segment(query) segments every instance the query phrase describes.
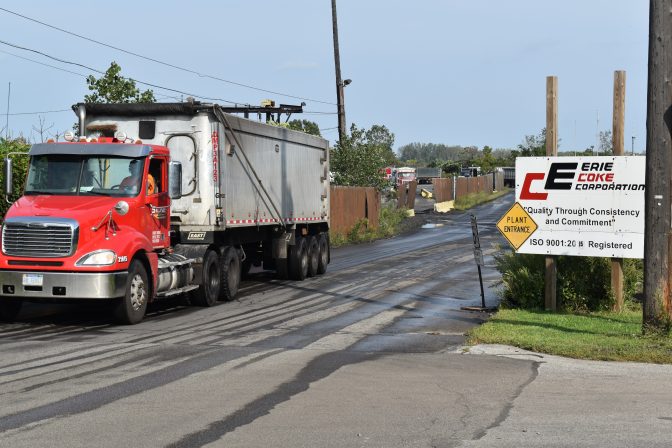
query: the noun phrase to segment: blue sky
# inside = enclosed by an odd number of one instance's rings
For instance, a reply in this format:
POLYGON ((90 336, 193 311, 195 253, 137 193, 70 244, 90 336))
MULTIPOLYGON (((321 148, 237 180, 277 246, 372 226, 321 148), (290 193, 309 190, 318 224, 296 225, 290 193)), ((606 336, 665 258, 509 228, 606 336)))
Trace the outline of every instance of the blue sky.
MULTIPOLYGON (((595 144, 598 114, 600 130, 611 130, 614 70, 627 71, 625 145, 628 150, 635 135, 635 151, 643 150, 645 140, 648 27, 648 2, 644 0, 564 0, 560 3, 543 0, 416 0, 412 3, 392 0, 338 0, 342 76, 354 80, 345 90, 347 122, 363 127, 384 124, 396 135, 396 148, 411 141, 513 148, 528 134, 537 134, 545 125, 545 76, 554 75, 559 77, 559 122, 560 150, 584 149, 595 144)), ((253 0, 130 2, 4 0, 1 7, 118 47, 228 80, 308 99, 305 111, 319 112, 303 116, 318 123, 332 143, 337 136, 337 126, 330 0, 253 0)), ((270 94, 186 73, 88 42, 0 11, 0 40, 105 71, 113 59, 121 65, 125 76, 200 95, 253 104, 270 97, 279 103, 296 104, 303 100, 270 94)), ((83 77, 15 57, 25 57, 84 75, 90 71, 0 44, 0 128, 4 127, 8 85, 11 81, 10 113, 62 110, 81 100, 87 92, 83 77)), ((38 115, 9 115, 10 132, 35 137, 38 115)), ((69 129, 76 119, 73 113, 42 114, 52 131, 69 129)), ((174 93, 153 89, 162 102, 174 93)))

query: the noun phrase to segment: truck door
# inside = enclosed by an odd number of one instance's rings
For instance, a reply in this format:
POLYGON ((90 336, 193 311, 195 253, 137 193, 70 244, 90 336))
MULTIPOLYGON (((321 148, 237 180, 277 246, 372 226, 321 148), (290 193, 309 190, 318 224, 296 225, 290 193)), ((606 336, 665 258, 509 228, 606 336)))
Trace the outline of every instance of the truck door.
POLYGON ((154 249, 168 248, 170 244, 169 232, 170 226, 170 199, 168 189, 167 157, 150 157, 145 181, 146 189, 146 199, 149 215, 146 231, 154 249))

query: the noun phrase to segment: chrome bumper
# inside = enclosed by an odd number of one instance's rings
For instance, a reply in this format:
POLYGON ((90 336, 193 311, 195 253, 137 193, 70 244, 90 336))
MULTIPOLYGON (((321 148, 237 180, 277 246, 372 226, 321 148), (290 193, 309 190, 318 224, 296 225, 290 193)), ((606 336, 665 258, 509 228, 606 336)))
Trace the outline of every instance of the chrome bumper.
POLYGON ((64 299, 106 299, 122 297, 125 293, 128 272, 96 273, 51 272, 19 271, 2 271, 0 273, 0 295, 7 298, 64 299), (32 282, 24 281, 24 274, 31 276, 38 275, 42 276, 41 286, 36 286, 33 280, 33 286, 24 284, 32 282))

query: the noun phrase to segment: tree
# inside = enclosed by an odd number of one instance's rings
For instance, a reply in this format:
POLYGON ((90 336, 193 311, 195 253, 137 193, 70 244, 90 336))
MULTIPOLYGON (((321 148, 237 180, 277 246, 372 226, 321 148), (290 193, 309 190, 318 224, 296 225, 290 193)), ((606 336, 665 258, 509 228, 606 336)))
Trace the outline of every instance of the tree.
POLYGON ((294 130, 300 131, 309 134, 317 136, 321 136, 320 130, 318 124, 312 121, 303 119, 301 120, 296 119, 288 122, 288 128, 294 130))
POLYGON ((365 132, 365 137, 368 145, 371 145, 376 147, 379 154, 385 161, 385 166, 395 165, 397 161, 396 155, 393 148, 395 137, 393 133, 384 125, 373 125, 370 129, 365 132))
MULTIPOLYGON (((11 200, 18 198, 22 193, 27 171, 28 159, 26 155, 13 154, 11 157, 12 161, 12 174, 13 182, 11 200)), ((0 158, 4 159, 9 153, 27 153, 30 146, 28 142, 22 137, 11 139, 7 139, 0 137, 0 158)), ((4 200, 0 200, 0 218, 3 218, 11 204, 4 200)), ((0 182, 4 185, 4 171, 0 171, 0 182)))
POLYGON ((117 63, 113 61, 110 66, 102 77, 97 79, 92 75, 87 77, 86 81, 88 88, 92 93, 84 97, 85 103, 152 103, 156 101, 152 90, 146 90, 142 92, 137 88, 134 80, 120 75, 121 68, 117 63))
POLYGON ((384 126, 375 125, 368 130, 358 128, 353 123, 349 134, 343 139, 338 141, 335 147, 331 149, 330 165, 334 176, 334 184, 349 186, 371 186, 381 189, 388 183, 381 174, 384 167, 389 166, 394 156, 392 146, 395 136, 384 126))
POLYGON ((546 128, 543 128, 538 135, 526 135, 523 142, 517 146, 517 150, 511 151, 514 158, 519 156, 521 157, 544 156, 546 155, 546 128))
POLYGON ((488 146, 484 146, 482 152, 482 156, 476 159, 476 165, 481 167, 482 173, 491 173, 494 169, 496 165, 496 161, 492 153, 493 152, 492 148, 488 146))
POLYGON ((613 145, 612 130, 607 130, 605 131, 599 131, 599 155, 607 156, 613 154, 613 145))

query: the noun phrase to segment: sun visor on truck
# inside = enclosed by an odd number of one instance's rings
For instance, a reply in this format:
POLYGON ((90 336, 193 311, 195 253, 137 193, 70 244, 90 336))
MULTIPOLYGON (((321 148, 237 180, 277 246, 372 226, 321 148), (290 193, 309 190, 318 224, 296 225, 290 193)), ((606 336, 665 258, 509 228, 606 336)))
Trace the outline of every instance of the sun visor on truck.
POLYGON ((104 155, 133 158, 142 157, 149 155, 151 151, 151 147, 147 145, 127 144, 113 143, 109 144, 101 143, 43 143, 33 145, 29 151, 29 155, 33 156, 38 155, 58 154, 73 155, 104 155))
POLYGON ((186 102, 182 103, 79 103, 71 106, 76 113, 80 105, 85 106, 87 115, 100 116, 124 116, 135 117, 143 115, 153 116, 162 115, 196 115, 200 109, 207 108, 212 108, 212 105, 204 105, 198 102, 186 102))

